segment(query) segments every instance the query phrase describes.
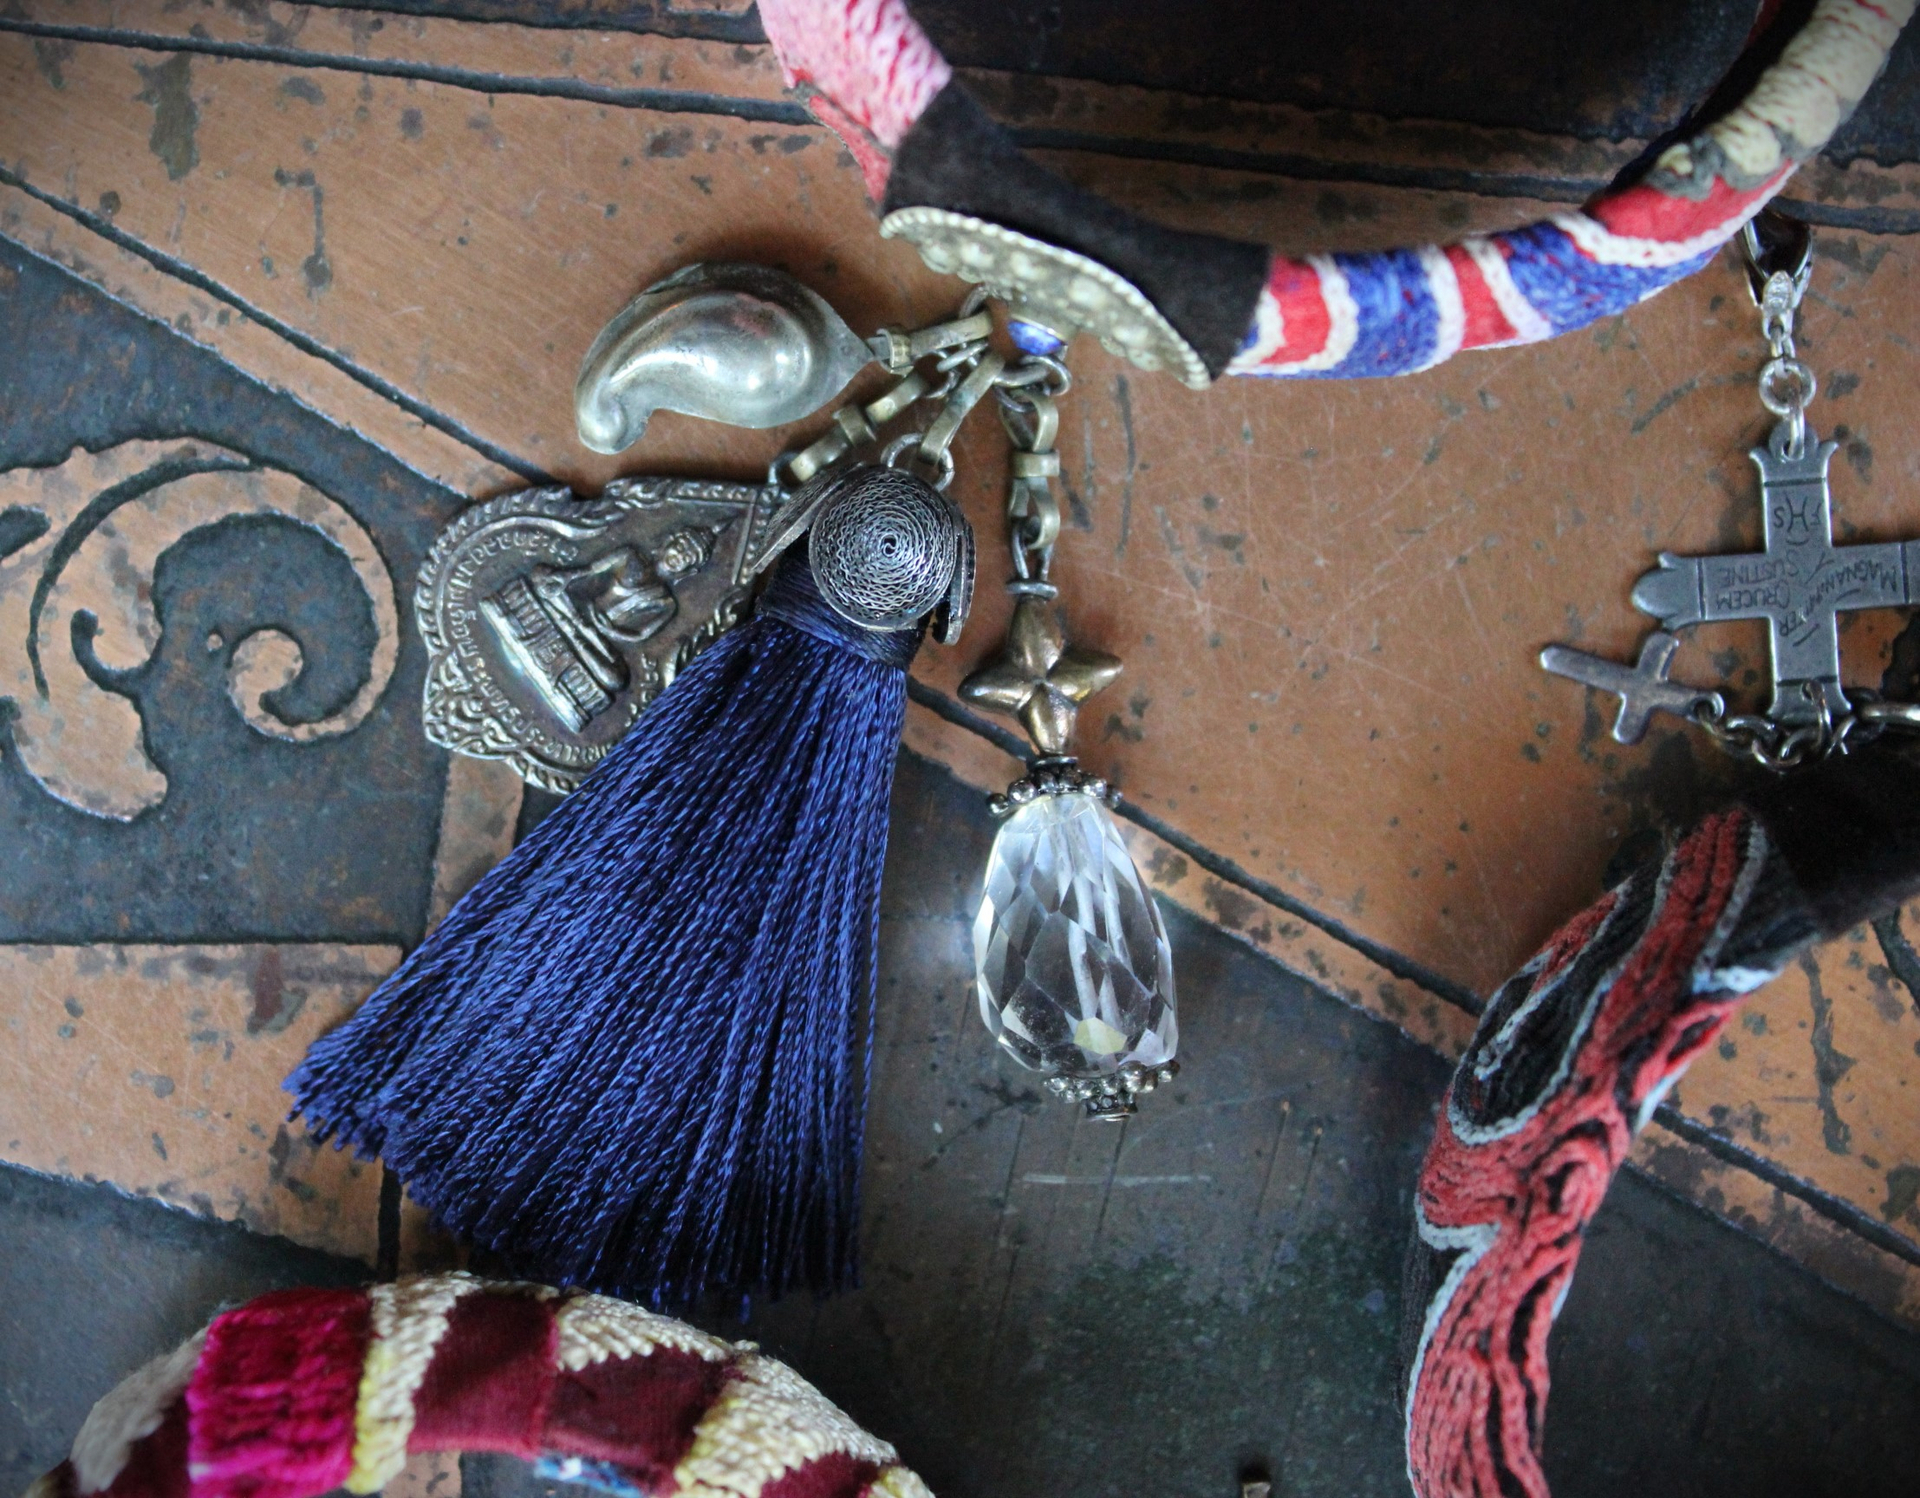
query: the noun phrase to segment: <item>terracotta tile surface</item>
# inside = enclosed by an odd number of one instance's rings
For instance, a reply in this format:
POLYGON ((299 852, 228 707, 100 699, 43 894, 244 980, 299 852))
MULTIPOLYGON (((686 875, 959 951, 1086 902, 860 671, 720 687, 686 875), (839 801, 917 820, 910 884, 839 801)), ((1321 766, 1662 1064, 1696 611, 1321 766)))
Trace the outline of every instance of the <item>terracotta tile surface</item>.
POLYGON ((1753 1152, 1786 1162, 1910 1238, 1920 1239, 1920 1171, 1915 1162, 1915 1119, 1920 1116, 1920 1005, 1892 970, 1875 932, 1861 929, 1808 955, 1751 1001, 1714 1049, 1692 1067, 1671 1099, 1687 1116, 1701 1119, 1753 1152))
POLYGON ((398 961, 398 951, 380 947, 308 946, 168 947, 131 945, 76 947, 0 946, 0 1157, 42 1172, 96 1181, 370 1263, 374 1256, 379 1170, 311 1142, 301 1125, 286 1123, 286 1098, 278 1085, 315 1037, 344 1018, 398 961))
MULTIPOLYGON (((1071 517, 1055 569, 1080 636, 1125 657, 1127 675, 1082 715, 1082 756, 1161 824, 1243 878, 1178 867, 1173 843, 1140 842, 1167 894, 1444 1051, 1456 1048, 1467 1020, 1443 994, 1488 989, 1596 890, 1611 858, 1698 806, 1725 777, 1715 751, 1671 724, 1630 750, 1606 737, 1610 707, 1533 665, 1552 639, 1621 656, 1645 633, 1626 592, 1657 552, 1748 548, 1760 535, 1756 484, 1744 451, 1765 431, 1750 385, 1761 351, 1754 314, 1730 261, 1603 326, 1537 348, 1467 356, 1428 374, 1381 383, 1227 384, 1196 394, 1079 347, 1060 440, 1071 517), (1440 994, 1384 974, 1366 950, 1391 952, 1440 994), (1290 930, 1286 903, 1321 919, 1290 930)), ((71 41, 55 57, 26 35, 0 33, 0 133, 0 226, 425 471, 486 491, 514 464, 590 485, 623 470, 755 473, 788 439, 663 416, 641 452, 603 461, 573 441, 569 396, 580 350, 636 288, 691 258, 767 258, 788 265, 864 328, 943 310, 961 291, 876 234, 852 164, 822 129, 676 108, 673 98, 566 97, 343 69, 354 56, 612 88, 622 69, 651 88, 778 104, 763 51, 424 21, 361 36, 349 18, 305 11, 293 38, 324 66, 169 50, 185 23, 244 40, 297 12, 172 12, 159 5, 32 10, 152 35, 152 47, 71 41)), ((1911 995, 1877 938, 1859 933, 1768 991, 1675 1096, 1690 1116, 1918 1244, 1920 1055, 1911 995)), ((1920 321, 1912 240, 1826 229, 1800 344, 1824 386, 1814 419, 1843 441, 1833 486, 1839 539, 1916 534, 1920 437, 1908 415, 1920 321)), ((1543 206, 1536 199, 1300 180, 1073 151, 1052 158, 1075 175, 1169 219, 1302 245, 1386 242, 1520 220, 1543 206)), ((986 545, 979 611, 961 648, 923 654, 920 680, 944 695, 992 645, 1006 612, 994 542, 1003 455, 984 424, 963 439, 957 488, 986 545)), ((1766 665, 1758 627, 1718 626, 1684 645, 1675 676, 1751 689, 1766 665)), ((1550 167, 1568 193, 1611 167, 1614 149, 1508 135, 1480 142, 1483 162, 1550 167)), ((1088 132, 1186 128, 1123 91, 1074 86, 1057 106, 1088 132)), ((1813 171, 1801 190, 1828 204, 1910 195, 1909 170, 1868 164, 1813 171)), ((479 865, 514 816, 498 788, 479 787, 468 834, 443 840, 443 872, 479 865)), ((944 721, 916 713, 911 741, 988 785, 1008 763, 944 721)), ((1313 121, 1267 110, 1208 127, 1249 150, 1305 150, 1313 121)), ((1845 626, 1849 679, 1877 682, 1900 621, 1879 616, 1845 626)), ((1381 127, 1362 143, 1373 165, 1470 145, 1381 127)), ((997 106, 1035 121, 1053 106, 1002 83, 997 106)))

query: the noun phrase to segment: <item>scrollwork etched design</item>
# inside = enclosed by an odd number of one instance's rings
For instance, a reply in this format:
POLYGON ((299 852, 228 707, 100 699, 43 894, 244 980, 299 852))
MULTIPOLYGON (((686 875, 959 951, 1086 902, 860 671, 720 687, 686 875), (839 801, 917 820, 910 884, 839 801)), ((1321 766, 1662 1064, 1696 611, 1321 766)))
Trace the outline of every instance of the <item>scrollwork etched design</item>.
POLYGON ((342 505, 297 477, 209 443, 137 440, 94 452, 77 447, 61 464, 0 472, 0 514, 24 517, 14 530, 26 539, 0 555, 0 698, 12 702, 12 737, 21 765, 48 794, 90 815, 127 822, 165 800, 168 778, 148 755, 138 703, 98 683, 74 649, 75 625, 89 631, 92 657, 109 672, 128 672, 147 664, 160 644, 162 624, 151 597, 156 563, 169 549, 196 531, 239 516, 271 516, 315 531, 345 555, 370 605, 376 638, 365 679, 348 704, 313 722, 288 721, 276 712, 268 699, 297 680, 306 664, 299 642, 277 628, 259 628, 226 646, 226 688, 235 709, 252 730, 287 743, 305 744, 347 733, 365 721, 391 680, 399 652, 398 608, 392 578, 370 534, 342 505))

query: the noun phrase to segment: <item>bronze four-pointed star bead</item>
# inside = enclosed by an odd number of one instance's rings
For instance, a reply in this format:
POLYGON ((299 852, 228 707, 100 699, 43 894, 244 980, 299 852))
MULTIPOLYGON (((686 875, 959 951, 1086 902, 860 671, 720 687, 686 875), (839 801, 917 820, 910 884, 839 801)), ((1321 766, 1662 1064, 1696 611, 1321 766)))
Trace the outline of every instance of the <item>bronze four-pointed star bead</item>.
POLYGON ((964 700, 1019 717, 1036 749, 1043 755, 1061 755, 1067 751, 1079 705, 1113 681, 1122 671, 1122 661, 1111 655, 1069 644, 1057 609, 1049 599, 1029 594, 1018 598, 1002 652, 966 678, 958 689, 964 700))

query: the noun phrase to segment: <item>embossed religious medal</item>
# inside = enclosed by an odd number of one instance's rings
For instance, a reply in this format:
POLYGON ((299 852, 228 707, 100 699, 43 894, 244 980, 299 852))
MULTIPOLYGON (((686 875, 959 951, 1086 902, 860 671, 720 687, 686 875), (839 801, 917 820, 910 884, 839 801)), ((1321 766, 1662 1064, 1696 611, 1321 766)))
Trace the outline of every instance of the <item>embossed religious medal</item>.
POLYGON ((1748 274, 1772 356, 1759 375, 1760 400, 1779 419, 1765 444, 1749 452, 1760 476, 1764 544, 1760 553, 1697 557, 1665 553, 1632 587, 1632 603, 1659 621, 1632 668, 1562 645, 1548 646, 1540 655, 1542 668, 1621 698, 1613 733, 1619 743, 1638 743, 1654 712, 1670 712, 1702 727, 1721 744, 1774 770, 1863 742, 1884 727, 1920 724, 1920 712, 1841 685, 1838 616, 1843 612, 1920 604, 1920 540, 1842 545, 1834 544, 1829 468, 1838 443, 1821 439, 1805 419, 1816 388, 1813 373, 1795 355, 1792 327, 1811 275, 1811 231, 1769 209, 1745 229, 1748 274), (1722 694, 1669 682, 1667 672, 1682 632, 1703 623, 1754 619, 1768 621, 1772 698, 1765 714, 1729 714, 1722 694))
POLYGON ((663 478, 615 480, 593 501, 560 487, 510 493, 463 512, 439 538, 423 569, 415 609, 430 653, 423 714, 427 737, 456 753, 507 760, 527 782, 560 793, 574 789, 697 652, 744 617, 749 597, 741 576, 747 552, 781 496, 777 487, 663 478))

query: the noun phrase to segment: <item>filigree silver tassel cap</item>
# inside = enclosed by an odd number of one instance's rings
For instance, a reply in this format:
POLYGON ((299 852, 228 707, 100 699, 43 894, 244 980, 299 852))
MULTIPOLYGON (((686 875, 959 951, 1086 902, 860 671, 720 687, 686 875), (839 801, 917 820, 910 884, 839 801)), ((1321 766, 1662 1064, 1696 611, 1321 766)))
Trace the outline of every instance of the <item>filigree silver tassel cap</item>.
POLYGON ((964 700, 1018 718, 1037 751, 1025 775, 988 803, 1000 823, 988 860, 983 896, 974 927, 976 984, 983 1021, 1000 1046, 1024 1066, 1043 1073, 1056 1096, 1083 1103, 1088 1116, 1118 1120, 1137 1112, 1135 1098, 1174 1076, 1177 1029, 1171 946, 1151 892, 1108 809, 1119 800, 1104 780, 1085 772, 1068 751, 1079 706, 1121 674, 1119 658, 1070 643, 1046 568, 1059 519, 1045 481, 1058 469, 1051 441, 1057 422, 1050 394, 1015 390, 1014 401, 1033 410, 1032 420, 1008 419, 1017 446, 1012 505, 1015 609, 1002 651, 961 683, 964 700))

